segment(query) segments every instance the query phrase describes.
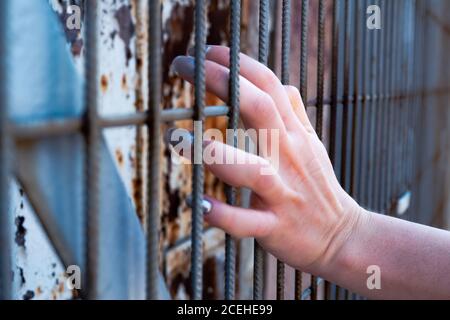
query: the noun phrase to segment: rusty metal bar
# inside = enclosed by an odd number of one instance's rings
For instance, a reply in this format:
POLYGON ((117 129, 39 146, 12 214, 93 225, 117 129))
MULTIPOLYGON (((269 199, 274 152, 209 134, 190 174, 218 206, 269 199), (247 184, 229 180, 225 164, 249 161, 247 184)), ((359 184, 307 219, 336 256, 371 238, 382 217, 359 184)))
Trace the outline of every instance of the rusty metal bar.
POLYGON ((192 299, 197 300, 202 299, 203 293, 203 211, 202 207, 204 186, 203 146, 203 135, 205 115, 204 116, 205 102, 205 91, 206 87, 205 82, 206 36, 207 10, 207 4, 205 0, 197 0, 195 6, 195 90, 195 102, 193 119, 194 123, 194 157, 192 191, 192 239, 191 268, 192 290, 192 299))
POLYGON ((86 4, 86 60, 85 68, 86 76, 85 100, 86 120, 85 130, 86 146, 86 229, 86 284, 85 288, 87 288, 84 294, 88 299, 96 299, 98 287, 97 285, 99 269, 99 210, 100 198, 99 182, 100 178, 99 174, 100 170, 99 148, 100 144, 100 130, 98 124, 97 93, 97 71, 98 73, 97 48, 98 43, 97 36, 98 29, 97 27, 98 1, 88 1, 86 4))
MULTIPOLYGON (((240 87, 239 83, 240 75, 240 38, 241 4, 240 0, 231 0, 231 5, 230 30, 231 34, 230 55, 230 68, 229 91, 230 112, 229 116, 228 129, 233 129, 233 146, 237 148, 237 137, 235 136, 239 123, 240 99, 240 87)), ((225 300, 233 300, 235 297, 236 249, 235 240, 228 234, 226 234, 225 243, 225 300)), ((236 206, 236 195, 237 189, 230 186, 226 186, 227 203, 232 206, 236 206)))
POLYGON ((159 262, 159 236, 160 214, 160 134, 162 70, 161 69, 162 62, 161 43, 161 5, 160 1, 150 1, 149 6, 149 46, 149 64, 149 102, 147 122, 148 130, 148 139, 147 198, 146 231, 147 242, 146 259, 146 293, 147 299, 156 299, 160 298, 158 282, 159 262))
MULTIPOLYGON (((267 66, 268 62, 269 34, 269 0, 260 0, 259 5, 259 39, 258 58, 259 62, 267 66)), ((255 238, 254 243, 254 263, 253 286, 253 300, 262 300, 264 295, 264 259, 265 253, 255 238)))
MULTIPOLYGON (((308 28, 309 6, 309 0, 302 0, 301 7, 301 24, 300 43, 301 47, 300 68, 300 83, 299 85, 302 98, 305 103, 305 107, 306 109, 307 95, 307 81, 308 69, 307 71, 308 63, 308 28)), ((303 294, 302 272, 299 270, 295 270, 295 287, 294 294, 296 299, 302 300, 303 294)))
POLYGON ((8 1, 1 1, 0 4, 0 98, 0 300, 8 300, 12 299, 12 269, 11 240, 12 236, 11 229, 12 222, 9 204, 9 167, 11 148, 9 141, 9 136, 7 128, 8 116, 7 82, 8 78, 7 67, 7 55, 6 51, 7 43, 7 19, 8 1))
MULTIPOLYGON (((291 0, 283 0, 282 7, 282 39, 281 76, 281 80, 284 85, 289 85, 290 80, 289 77, 289 62, 290 50, 291 28, 291 0)), ((283 262, 277 259, 277 300, 284 300, 285 290, 285 266, 283 262)))

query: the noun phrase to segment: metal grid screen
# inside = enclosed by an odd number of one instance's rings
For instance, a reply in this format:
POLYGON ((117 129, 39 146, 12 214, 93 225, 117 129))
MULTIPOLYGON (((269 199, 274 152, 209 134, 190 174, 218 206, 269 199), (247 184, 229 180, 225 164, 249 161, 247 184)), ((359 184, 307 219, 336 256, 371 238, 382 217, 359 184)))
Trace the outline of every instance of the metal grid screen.
MULTIPOLYGON (((259 0, 259 62, 280 69, 281 82, 298 86, 310 114, 314 116, 317 133, 327 146, 338 177, 345 189, 362 205, 378 212, 427 223, 435 223, 432 217, 419 217, 416 213, 431 207, 435 216, 443 209, 437 203, 445 198, 445 188, 431 186, 434 180, 438 186, 446 183, 424 154, 434 155, 434 161, 442 166, 449 162, 444 150, 448 149, 448 116, 450 71, 446 59, 449 53, 449 25, 438 17, 439 8, 450 10, 446 1, 320 0, 287 0, 279 1, 259 0), (382 30, 372 30, 366 27, 367 9, 371 4, 381 8, 382 30), (298 40, 301 52, 298 70, 292 70, 291 44, 298 40), (398 200, 412 192, 413 200, 407 212, 399 212, 398 200), (299 30, 291 32, 294 17, 300 17, 299 30), (300 83, 292 83, 290 73, 297 73, 300 83), (439 129, 426 127, 442 118, 439 129), (281 37, 273 36, 279 20, 281 37), (332 34, 326 37, 326 25, 331 25, 332 34), (434 143, 438 136, 447 138, 434 143), (315 81, 308 81, 312 73, 315 81), (326 44, 328 38, 331 44, 330 49, 326 44), (313 57, 309 48, 315 48, 313 57), (433 67, 427 67, 432 59, 433 67)), ((86 1, 86 79, 84 116, 24 124, 10 121, 7 114, 9 107, 5 87, 8 74, 3 60, 0 75, 0 139, 0 299, 11 298, 11 247, 8 211, 8 173, 13 172, 11 159, 17 146, 81 132, 85 141, 85 250, 87 275, 82 297, 99 298, 99 261, 100 244, 99 240, 100 206, 102 194, 99 184, 102 164, 99 153, 102 129, 129 126, 146 126, 149 138, 148 145, 146 247, 146 297, 150 299, 162 298, 159 276, 160 172, 161 124, 189 118, 204 123, 206 117, 228 116, 228 128, 236 129, 239 122, 239 53, 241 49, 241 0, 230 0, 230 99, 227 106, 205 106, 205 50, 207 35, 208 0, 196 0, 194 13, 195 33, 195 107, 191 109, 162 109, 161 1, 150 0, 148 10, 151 18, 148 31, 149 89, 148 110, 120 116, 100 116, 97 109, 97 45, 97 26, 101 13, 97 7, 97 1, 86 1)), ((295 271, 295 279, 285 279, 285 265, 278 260, 276 276, 266 274, 266 256, 255 240, 253 286, 253 299, 264 299, 267 279, 276 282, 276 299, 285 299, 285 281, 294 281, 295 299, 349 299, 357 296, 323 280, 295 271)), ((203 299, 203 214, 201 205, 204 181, 203 165, 193 165, 192 194, 191 275, 192 299, 203 299)), ((225 299, 234 299, 236 290, 236 242, 227 234, 225 245, 225 299)), ((236 190, 227 187, 226 196, 228 204, 236 204, 236 190)), ((7 42, 4 32, 0 32, 1 58, 7 42)), ((5 14, 10 1, 0 1, 0 14, 5 14)), ((202 142, 197 140, 196 150, 202 153, 202 142)))

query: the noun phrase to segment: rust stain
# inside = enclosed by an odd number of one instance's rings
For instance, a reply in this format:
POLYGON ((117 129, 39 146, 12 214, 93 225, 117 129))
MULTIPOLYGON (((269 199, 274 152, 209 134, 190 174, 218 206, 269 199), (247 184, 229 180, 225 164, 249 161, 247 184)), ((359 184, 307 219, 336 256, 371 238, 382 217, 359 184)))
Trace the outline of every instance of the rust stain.
POLYGON ((128 87, 127 78, 125 74, 123 74, 121 80, 121 86, 124 91, 128 91, 128 87))
POLYGON ((123 167, 124 163, 124 157, 122 151, 120 149, 116 149, 115 153, 116 157, 116 159, 120 167, 123 167))
POLYGON ((36 295, 41 295, 42 294, 42 290, 40 286, 39 285, 36 289, 36 295))
POLYGON ((107 91, 109 82, 108 79, 109 78, 105 75, 102 75, 101 78, 101 82, 100 80, 101 85, 101 89, 104 94, 107 91))

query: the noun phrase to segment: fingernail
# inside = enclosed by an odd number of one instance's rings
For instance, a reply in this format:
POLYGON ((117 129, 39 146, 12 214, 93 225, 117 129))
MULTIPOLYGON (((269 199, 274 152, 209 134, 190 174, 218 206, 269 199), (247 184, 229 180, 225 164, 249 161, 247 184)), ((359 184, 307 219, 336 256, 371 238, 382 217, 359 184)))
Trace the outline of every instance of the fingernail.
MULTIPOLYGON (((187 52, 188 55, 194 57, 195 55, 195 47, 192 47, 188 49, 187 52)), ((207 54, 211 47, 212 46, 206 45, 205 50, 205 55, 207 54)))
POLYGON ((171 66, 171 72, 172 72, 179 76, 183 77, 193 77, 195 72, 195 65, 194 58, 187 56, 180 56, 176 58, 175 58, 171 66))
MULTIPOLYGON (((205 199, 203 199, 202 202, 201 206, 202 206, 203 213, 206 214, 210 213, 212 210, 212 203, 209 201, 205 199)), ((189 195, 186 199, 186 204, 191 208, 193 208, 193 200, 192 195, 189 195)))

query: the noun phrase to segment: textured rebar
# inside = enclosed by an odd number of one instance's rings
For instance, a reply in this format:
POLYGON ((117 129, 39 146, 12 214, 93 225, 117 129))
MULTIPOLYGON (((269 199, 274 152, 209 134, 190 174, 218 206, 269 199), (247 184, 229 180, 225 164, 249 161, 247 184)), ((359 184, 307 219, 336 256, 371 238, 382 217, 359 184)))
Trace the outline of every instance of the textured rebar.
MULTIPOLYGON (((239 76, 240 72, 240 30, 241 8, 241 0, 231 0, 231 8, 230 31, 231 35, 230 54, 229 102, 230 106, 228 129, 233 130, 233 146, 237 148, 237 140, 235 135, 239 122, 240 100, 239 94, 240 94, 239 76)), ((235 240, 227 233, 225 243, 225 300, 231 300, 235 298, 235 285, 236 247, 235 240)), ((237 189, 227 185, 226 191, 227 197, 227 203, 232 206, 236 205, 236 195, 237 189)))
MULTIPOLYGON (((291 27, 291 0, 283 0, 282 7, 282 41, 281 74, 281 80, 284 85, 289 85, 290 79, 290 72, 289 74, 290 66, 290 59, 289 61, 290 53, 291 27)), ((285 267, 284 263, 277 259, 277 300, 284 300, 285 282, 285 267)))
POLYGON ((204 167, 202 162, 203 146, 203 128, 205 116, 204 112, 205 104, 205 71, 206 37, 207 9, 206 0, 196 0, 195 7, 195 101, 193 121, 194 121, 194 158, 192 188, 192 200, 193 204, 192 213, 192 237, 191 264, 192 298, 196 300, 202 299, 203 293, 203 283, 202 279, 203 273, 203 210, 202 206, 204 187, 204 167))
MULTIPOLYGON (((323 140, 323 118, 324 96, 324 65, 325 25, 325 0, 319 0, 318 7, 318 39, 317 45, 318 49, 317 54, 318 63, 317 68, 317 87, 316 124, 315 129, 319 139, 323 140)), ((319 279, 312 275, 311 280, 312 292, 311 296, 312 300, 317 300, 318 296, 318 283, 319 279)))
MULTIPOLYGON (((301 46, 300 67, 300 89, 301 95, 306 107, 308 97, 307 96, 308 60, 308 28, 309 6, 309 0, 302 0, 301 7, 301 29, 300 42, 301 46)), ((303 293, 302 272, 296 269, 295 274, 295 285, 294 294, 296 300, 301 300, 303 293)))
MULTIPOLYGON (((268 61, 269 33, 269 0, 260 0, 259 7, 259 48, 258 59, 262 64, 267 65, 268 61)), ((264 280, 264 259, 265 253, 256 240, 254 240, 254 263, 253 286, 253 300, 263 300, 264 280)))
POLYGON ((1 1, 0 4, 0 92, 0 300, 8 300, 12 298, 12 291, 11 240, 12 236, 11 231, 12 222, 11 215, 9 208, 9 165, 11 153, 11 146, 9 142, 7 126, 8 120, 8 101, 6 92, 7 78, 6 64, 7 56, 6 52, 7 42, 6 40, 7 34, 6 24, 7 20, 8 1, 1 1))
POLYGON ((86 123, 86 177, 86 259, 86 287, 85 297, 88 299, 97 299, 97 291, 99 251, 99 185, 100 161, 99 157, 100 147, 100 133, 98 125, 97 92, 98 61, 97 60, 97 19, 98 1, 86 1, 86 59, 85 64, 86 84, 85 93, 86 123))
POLYGON ((323 137, 323 116, 324 84, 324 56, 325 34, 325 0, 319 0, 318 29, 318 51, 317 56, 318 60, 317 73, 317 103, 316 126, 316 132, 318 136, 322 141, 323 137))
POLYGON ((149 95, 148 118, 147 122, 148 130, 148 162, 147 175, 147 211, 146 220, 147 242, 146 271, 147 275, 146 288, 147 299, 159 299, 158 281, 159 261, 159 235, 160 213, 160 131, 161 105, 161 85, 162 77, 161 68, 162 64, 161 41, 161 5, 159 0, 152 0, 149 4, 149 50, 148 54, 150 63, 149 64, 149 95))

